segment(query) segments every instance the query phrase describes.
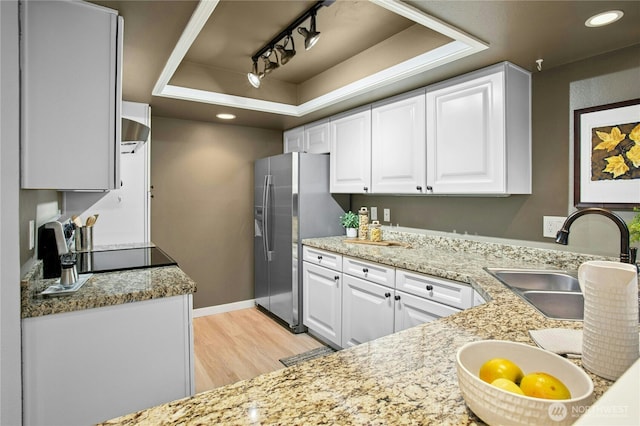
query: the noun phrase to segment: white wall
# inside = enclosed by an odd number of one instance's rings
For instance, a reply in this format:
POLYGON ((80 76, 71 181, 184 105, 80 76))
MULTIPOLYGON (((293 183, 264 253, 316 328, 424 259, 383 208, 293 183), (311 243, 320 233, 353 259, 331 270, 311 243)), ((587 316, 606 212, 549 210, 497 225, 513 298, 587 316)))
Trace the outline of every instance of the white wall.
POLYGON ((18 425, 22 424, 21 383, 20 295, 19 236, 17 226, 19 222, 19 126, 18 9, 17 0, 2 0, 0 4, 0 185, 0 425, 18 425))

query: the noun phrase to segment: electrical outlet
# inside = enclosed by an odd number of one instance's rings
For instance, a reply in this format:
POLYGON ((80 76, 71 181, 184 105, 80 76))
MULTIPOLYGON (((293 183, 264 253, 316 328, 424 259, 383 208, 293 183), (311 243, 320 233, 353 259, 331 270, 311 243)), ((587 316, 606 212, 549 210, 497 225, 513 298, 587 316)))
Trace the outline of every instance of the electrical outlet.
POLYGON ((384 217, 383 221, 384 220, 386 222, 390 222, 390 209, 385 208, 383 211, 384 217))
POLYGON ((370 217, 372 221, 377 220, 378 220, 377 213, 377 207, 370 207, 370 217))
POLYGON ((560 230, 566 219, 566 217, 552 216, 543 216, 543 237, 555 238, 558 231, 560 230))

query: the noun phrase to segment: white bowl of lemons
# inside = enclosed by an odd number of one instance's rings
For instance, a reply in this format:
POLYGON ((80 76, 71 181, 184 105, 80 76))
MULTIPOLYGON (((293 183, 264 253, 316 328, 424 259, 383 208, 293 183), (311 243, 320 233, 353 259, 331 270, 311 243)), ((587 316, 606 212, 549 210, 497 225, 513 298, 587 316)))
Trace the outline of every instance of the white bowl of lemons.
POLYGON ((586 412, 592 401, 593 383, 591 379, 582 369, 566 359, 555 354, 527 344, 497 340, 485 340, 468 343, 459 349, 456 356, 456 364, 459 386, 465 401, 469 408, 483 421, 491 425, 568 425, 574 423, 578 417, 586 412))

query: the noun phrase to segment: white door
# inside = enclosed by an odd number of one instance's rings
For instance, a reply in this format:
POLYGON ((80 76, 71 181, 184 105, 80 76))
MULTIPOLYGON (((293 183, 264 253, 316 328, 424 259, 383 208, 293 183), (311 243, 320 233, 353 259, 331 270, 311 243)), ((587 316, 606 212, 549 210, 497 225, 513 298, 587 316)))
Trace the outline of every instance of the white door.
POLYGON ((330 152, 329 133, 329 120, 324 120, 320 122, 313 123, 305 127, 304 136, 304 151, 310 153, 325 154, 330 152))
POLYGON ((420 194, 426 192, 426 160, 425 147, 426 143, 425 128, 425 92, 420 93, 374 105, 372 109, 372 192, 377 193, 391 193, 420 194))
POLYGON ((344 274, 343 279, 343 326, 342 347, 345 348, 353 346, 393 333, 394 307, 393 290, 383 286, 344 274))
POLYGON ((370 193, 371 181, 371 110, 368 108, 337 117, 330 122, 330 143, 331 147, 330 166, 330 193, 370 193))
POLYGON ((342 306, 341 301, 341 273, 303 261, 303 324, 316 334, 339 346, 341 342, 342 306))
POLYGON ((457 309, 405 293, 401 292, 396 292, 394 323, 394 332, 396 332, 443 317, 462 311, 457 309))
POLYGON ((426 99, 427 119, 427 181, 434 193, 504 193, 506 189, 505 166, 505 125, 504 72, 500 71, 469 80, 435 89, 427 89, 426 99))
POLYGON ((304 152, 304 127, 299 127, 297 128, 291 129, 284 132, 283 137, 284 153, 293 152, 304 152))

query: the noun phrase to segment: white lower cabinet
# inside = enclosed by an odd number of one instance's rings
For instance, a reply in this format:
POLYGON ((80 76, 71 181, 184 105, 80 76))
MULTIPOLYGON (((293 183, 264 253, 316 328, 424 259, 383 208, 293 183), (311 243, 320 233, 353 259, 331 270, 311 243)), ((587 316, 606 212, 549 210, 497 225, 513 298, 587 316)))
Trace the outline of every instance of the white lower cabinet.
POLYGON ((193 368, 192 295, 184 295, 24 319, 22 323, 23 361, 23 425, 84 425, 93 424, 194 394, 193 368))
POLYGON ((371 262, 305 246, 303 250, 303 322, 313 334, 333 345, 344 348, 355 346, 368 341, 450 315, 485 302, 468 284, 403 270, 371 262))
POLYGON ((331 343, 340 346, 342 342, 342 306, 341 283, 342 273, 332 269, 315 265, 305 261, 303 265, 303 324, 315 334, 331 343))
POLYGON ((343 290, 342 294, 343 300, 342 347, 345 348, 353 346, 390 334, 394 332, 394 309, 393 290, 383 286, 348 275, 343 274, 343 290))

